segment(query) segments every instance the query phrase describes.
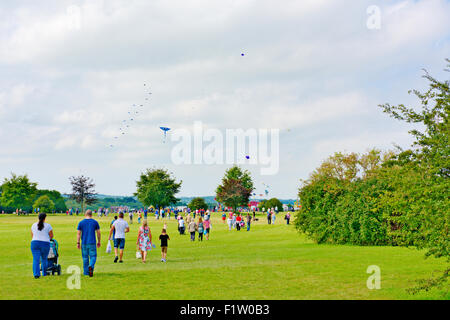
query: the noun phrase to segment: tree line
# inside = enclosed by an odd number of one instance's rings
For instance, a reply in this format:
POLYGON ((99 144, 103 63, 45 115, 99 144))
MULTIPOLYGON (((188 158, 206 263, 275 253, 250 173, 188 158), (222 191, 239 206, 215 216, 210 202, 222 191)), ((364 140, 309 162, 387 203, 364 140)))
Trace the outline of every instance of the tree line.
MULTIPOLYGON (((424 77, 429 85, 427 91, 410 90, 420 101, 420 108, 408 107, 402 104, 394 106, 387 104, 380 105, 383 112, 396 119, 404 122, 418 124, 420 128, 409 131, 415 141, 406 151, 398 147, 393 151, 383 152, 374 149, 364 154, 347 153, 336 153, 327 159, 303 182, 298 193, 302 206, 296 217, 296 227, 319 243, 331 243, 365 245, 383 245, 412 246, 426 250, 426 256, 443 257, 450 262, 450 240, 449 234, 450 216, 450 152, 449 137, 450 131, 449 120, 450 104, 449 81, 438 81, 425 71, 424 77)), ((432 281, 425 281, 422 287, 426 288, 433 284, 446 282, 450 268, 440 277, 432 281)))
POLYGON ((64 199, 60 192, 53 190, 41 190, 37 188, 37 183, 31 182, 27 175, 17 175, 12 173, 10 178, 5 178, 3 182, 0 186, 0 212, 10 213, 15 212, 18 210, 29 213, 38 208, 44 212, 65 212, 67 209, 64 199))

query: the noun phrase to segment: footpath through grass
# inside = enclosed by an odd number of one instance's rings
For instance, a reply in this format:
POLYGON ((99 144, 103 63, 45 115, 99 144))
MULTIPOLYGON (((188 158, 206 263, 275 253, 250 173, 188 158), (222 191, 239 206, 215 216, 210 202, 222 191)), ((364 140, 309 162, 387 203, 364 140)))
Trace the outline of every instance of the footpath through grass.
MULTIPOLYGON (((413 249, 394 247, 363 247, 314 244, 296 231, 293 225, 287 226, 282 218, 283 214, 279 214, 275 225, 268 225, 264 218, 253 224, 250 233, 246 229, 229 231, 216 212, 212 219, 213 224, 210 241, 191 243, 188 235, 178 235, 176 220, 166 220, 170 237, 167 263, 161 263, 159 241, 154 241, 157 247, 149 253, 149 258, 146 265, 135 258, 138 225, 136 220, 127 236, 123 264, 113 263, 114 255, 105 253, 111 217, 95 218, 100 222, 102 233, 102 247, 99 249, 94 278, 81 276, 81 290, 69 290, 65 284, 69 276, 66 272, 69 265, 77 265, 82 268, 81 252, 76 247, 76 227, 82 216, 47 216, 47 222, 53 226, 55 237, 60 245, 60 260, 64 274, 35 279, 32 275, 32 260, 30 248, 30 226, 37 220, 36 216, 19 217, 8 215, 0 215, 0 299, 205 299, 408 299, 450 299, 449 294, 437 289, 415 295, 407 294, 406 289, 415 285, 415 280, 429 277, 433 271, 444 270, 445 260, 424 259, 424 253, 413 249), (378 265, 381 269, 381 290, 369 290, 365 284, 369 275, 365 272, 369 265, 378 265)), ((155 240, 161 232, 163 222, 149 216, 149 223, 155 240)))

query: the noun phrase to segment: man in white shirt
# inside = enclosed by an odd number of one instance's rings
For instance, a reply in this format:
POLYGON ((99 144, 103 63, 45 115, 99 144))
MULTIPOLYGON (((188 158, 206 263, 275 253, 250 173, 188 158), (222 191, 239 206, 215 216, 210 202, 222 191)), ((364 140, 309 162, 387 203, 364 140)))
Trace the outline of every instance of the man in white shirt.
POLYGON ((115 231, 114 242, 114 246, 115 256, 114 263, 116 263, 119 258, 118 253, 119 248, 120 250, 120 258, 119 263, 122 263, 123 254, 125 243, 125 233, 129 232, 129 226, 127 222, 123 219, 124 215, 122 211, 120 214, 119 212, 119 217, 113 224, 110 231, 109 239, 111 239, 111 237, 114 231, 115 231))
POLYGON ((179 225, 179 229, 180 235, 183 234, 184 234, 185 226, 185 220, 184 222, 182 215, 179 221, 178 220, 179 225))

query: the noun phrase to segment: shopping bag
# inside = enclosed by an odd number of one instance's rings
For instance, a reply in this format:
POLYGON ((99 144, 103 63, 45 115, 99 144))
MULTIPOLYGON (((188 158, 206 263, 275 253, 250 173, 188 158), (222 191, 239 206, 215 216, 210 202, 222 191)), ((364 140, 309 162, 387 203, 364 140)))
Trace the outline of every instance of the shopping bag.
POLYGON ((106 250, 106 253, 111 253, 112 250, 111 243, 109 240, 108 242, 106 250))
POLYGON ((136 259, 141 259, 142 257, 141 253, 142 252, 138 251, 136 253, 136 259))

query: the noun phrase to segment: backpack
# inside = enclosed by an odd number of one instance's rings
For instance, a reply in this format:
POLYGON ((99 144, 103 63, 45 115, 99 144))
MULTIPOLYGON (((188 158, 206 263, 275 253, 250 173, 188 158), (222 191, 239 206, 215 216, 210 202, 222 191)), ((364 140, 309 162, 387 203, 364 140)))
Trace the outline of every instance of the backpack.
POLYGON ((199 233, 203 233, 203 223, 199 223, 198 226, 198 231, 199 233))

